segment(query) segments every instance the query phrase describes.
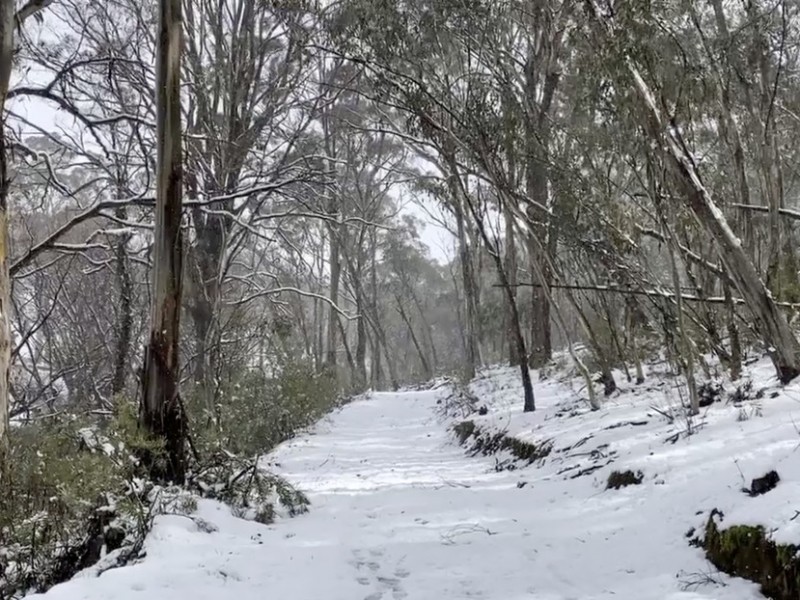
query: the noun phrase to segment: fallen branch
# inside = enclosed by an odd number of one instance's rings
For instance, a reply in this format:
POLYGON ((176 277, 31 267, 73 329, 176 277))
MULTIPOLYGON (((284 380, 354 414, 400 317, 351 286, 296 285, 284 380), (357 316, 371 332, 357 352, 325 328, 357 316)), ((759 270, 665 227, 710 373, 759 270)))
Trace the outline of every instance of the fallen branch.
MULTIPOLYGON (((626 295, 635 295, 676 300, 675 293, 654 289, 636 289, 613 286, 569 284, 550 284, 549 287, 553 289, 560 289, 584 291, 591 291, 605 293, 616 293, 626 295)), ((713 304, 726 304, 726 299, 720 296, 704 297, 688 294, 681 294, 680 298, 685 301, 713 304)), ((776 306, 792 309, 800 309, 800 303, 775 302, 776 306)), ((511 287, 540 287, 542 284, 531 282, 519 282, 511 287)), ((746 304, 742 298, 732 298, 731 302, 738 305, 746 304)), ((494 284, 493 287, 504 287, 500 284, 494 284)))
MULTIPOLYGON (((729 205, 734 208, 756 212, 768 213, 770 209, 766 206, 754 205, 736 203, 729 205)), ((784 216, 794 220, 800 220, 800 211, 784 208, 779 208, 778 213, 782 216, 784 216)))

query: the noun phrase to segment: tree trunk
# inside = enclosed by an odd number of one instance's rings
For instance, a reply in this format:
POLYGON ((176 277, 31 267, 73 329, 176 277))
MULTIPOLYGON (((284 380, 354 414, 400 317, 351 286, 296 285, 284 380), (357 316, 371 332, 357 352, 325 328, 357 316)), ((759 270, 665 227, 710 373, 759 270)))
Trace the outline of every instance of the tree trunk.
POLYGON ((219 287, 218 283, 219 273, 219 261, 222 251, 224 230, 221 216, 209 214, 202 214, 199 210, 194 213, 197 230, 197 241, 193 254, 196 260, 196 269, 195 274, 197 285, 192 296, 193 304, 191 312, 195 331, 195 359, 194 378, 203 388, 205 393, 211 394, 211 380, 216 376, 219 348, 211 339, 214 322, 215 309, 218 305, 219 287))
POLYGON ((730 286, 727 282, 723 282, 723 290, 726 306, 726 317, 729 340, 730 352, 730 376, 732 381, 736 381, 740 378, 742 369, 742 352, 739 335, 738 328, 736 324, 736 312, 731 293, 730 286))
POLYGON ((149 459, 149 465, 156 479, 180 483, 184 480, 186 463, 185 445, 187 432, 179 396, 179 334, 182 282, 182 153, 180 87, 182 32, 181 0, 160 0, 156 61, 157 172, 150 337, 144 360, 140 425, 151 435, 164 440, 166 461, 149 459))
POLYGON ((355 386, 358 391, 362 391, 366 388, 367 382, 366 357, 367 343, 365 305, 361 286, 357 284, 355 294, 357 315, 356 343, 355 362, 356 370, 354 373, 355 386))
MULTIPOLYGON (((549 51, 540 56, 531 50, 524 66, 525 95, 527 110, 525 122, 526 172, 526 192, 531 201, 541 207, 550 207, 549 196, 549 176, 548 169, 550 138, 550 113, 556 88, 560 78, 556 63, 562 32, 551 31, 552 38, 547 46, 549 51), (537 101, 541 86, 541 100, 537 101)), ((532 288, 531 352, 529 362, 532 367, 540 368, 552 359, 552 341, 549 297, 544 287, 532 288)), ((531 206, 528 210, 530 226, 529 241, 529 260, 541 268, 542 286, 549 286, 551 282, 550 258, 547 254, 551 248, 552 218, 544 212, 531 206)), ((547 29, 554 27, 544 10, 538 15, 547 29)))
POLYGON ((412 324, 407 314, 402 305, 400 298, 396 296, 397 308, 398 312, 409 331, 410 337, 419 357, 421 366, 423 370, 423 375, 426 381, 433 379, 433 373, 428 360, 415 332, 412 324))
POLYGON ((435 342, 433 336, 433 330, 427 317, 425 311, 413 289, 409 290, 409 291, 422 321, 428 344, 430 346, 431 356, 431 366, 433 371, 437 370, 439 364, 435 342))
POLYGON ((378 341, 377 335, 369 335, 370 363, 370 372, 371 388, 374 390, 381 390, 383 387, 383 371, 381 357, 381 348, 378 341))
MULTIPOLYGON (((517 268, 516 244, 514 226, 514 218, 510 210, 504 210, 505 232, 505 270, 510 289, 516 300, 517 268)), ((513 326, 515 326, 509 305, 506 308, 506 324, 509 354, 509 366, 517 366, 521 360, 525 360, 527 357, 519 357, 517 346, 514 340, 513 326)))
POLYGON ((329 308, 329 315, 327 333, 327 347, 326 366, 335 372, 337 364, 337 335, 336 335, 338 315, 335 308, 338 304, 341 267, 339 252, 338 225, 331 225, 329 230, 330 266, 330 293, 329 297, 332 304, 329 308))
POLYGON ((628 382, 632 380, 628 366, 627 361, 616 325, 616 321, 608 302, 604 296, 601 296, 600 301, 604 311, 609 328, 609 331, 611 339, 628 382))
MULTIPOLYGON (((645 125, 675 180, 682 189, 685 203, 694 213, 702 225, 717 243, 722 260, 754 318, 756 327, 768 348, 779 380, 785 384, 800 374, 800 347, 784 315, 780 313, 772 297, 761 279, 755 266, 730 228, 724 216, 705 187, 678 128, 666 125, 653 93, 642 77, 630 56, 626 55, 624 59, 632 80, 631 84, 640 99, 645 116, 645 125)), ((590 0, 589 5, 595 19, 610 40, 614 37, 613 29, 590 0)))
POLYGON ((369 320, 371 327, 375 334, 378 347, 383 349, 383 352, 389 374, 389 377, 392 389, 397 390, 399 387, 399 379, 395 362, 392 355, 389 351, 385 330, 382 325, 376 304, 372 303, 369 307, 369 320))
MULTIPOLYGON (((347 333, 337 312, 335 316, 336 324, 340 334, 345 353, 346 360, 351 373, 355 374, 356 370, 355 361, 348 342, 347 333)), ((354 385, 353 381, 350 385, 354 385)))
MULTIPOLYGON (((540 368, 547 364, 552 356, 552 339, 550 323, 550 302, 543 287, 533 287, 532 292, 531 303, 531 350, 529 360, 530 367, 540 368)), ((532 272, 534 263, 540 265, 542 270, 542 286, 552 284, 552 275, 545 259, 541 254, 547 246, 546 238, 539 237, 539 244, 530 239, 529 247, 529 258, 532 272)), ((535 236, 546 235, 546 227, 540 224, 533 227, 535 236)))
POLYGON ((464 321, 466 354, 467 362, 465 366, 465 376, 469 381, 475 377, 478 360, 477 321, 471 260, 465 228, 463 207, 456 187, 451 182, 451 193, 457 228, 457 235, 465 301, 464 321))
POLYGON ((15 0, 0 0, 0 117, 3 121, 0 133, 0 480, 4 479, 4 470, 6 466, 5 454, 7 446, 9 399, 9 374, 11 355, 11 336, 10 321, 11 299, 11 281, 9 269, 9 260, 8 201, 10 181, 8 170, 8 144, 5 131, 5 107, 13 64, 14 45, 13 38, 15 23, 15 0))
POLYGON ((399 381, 396 364, 391 354, 390 354, 384 331, 380 328, 376 330, 378 336, 378 340, 382 348, 387 367, 389 374, 390 383, 393 390, 399 389, 399 381))
POLYGON ((638 306, 633 298, 630 298, 625 301, 626 307, 626 337, 630 342, 635 366, 636 378, 636 384, 642 384, 645 380, 644 373, 640 354, 636 337, 636 332, 638 321, 638 306))
MULTIPOLYGON (((521 329, 519 313, 514 295, 508 281, 501 256, 498 248, 494 247, 485 229, 482 216, 478 212, 468 196, 464 184, 458 174, 457 166, 454 155, 446 153, 444 157, 450 170, 448 178, 453 186, 452 190, 458 195, 453 199, 461 205, 461 198, 469 209, 479 233, 486 248, 494 261, 499 278, 507 299, 513 324, 517 324, 513 331, 514 340, 520 357, 525 357, 527 353, 524 336, 521 329)), ((535 411, 535 398, 528 364, 526 360, 521 360, 519 364, 524 400, 523 409, 525 413, 535 411)))
MULTIPOLYGON (((590 404, 593 410, 599 410, 601 406, 595 392, 591 374, 583 361, 575 351, 567 325, 560 309, 552 300, 552 286, 545 283, 545 277, 542 266, 536 261, 532 261, 531 265, 534 271, 534 276, 540 281, 539 286, 544 292, 549 302, 553 307, 553 315, 567 343, 569 353, 574 363, 580 372, 585 382, 590 404)), ((597 347, 593 333, 588 325, 588 321, 573 295, 568 290, 566 296, 578 318, 579 322, 588 340, 593 347, 597 347)), ((610 372, 605 369, 603 375, 604 388, 609 394, 614 391, 610 387, 611 383, 616 390, 616 385, 610 372)), ((603 360, 602 353, 596 351, 599 362, 603 360)))
POLYGON ((675 248, 676 244, 674 236, 667 222, 666 217, 659 201, 657 208, 667 240, 667 251, 669 259, 672 282, 675 290, 675 296, 678 330, 681 341, 680 361, 686 380, 690 403, 690 415, 699 415, 699 401, 694 372, 694 351, 686 328, 681 293, 681 284, 675 248))
MULTIPOLYGON (((725 52, 726 68, 724 75, 719 73, 720 101, 722 108, 722 115, 718 121, 723 138, 727 141, 737 184, 736 188, 739 202, 745 205, 751 205, 751 197, 745 158, 745 153, 739 129, 733 114, 733 102, 731 96, 731 79, 739 77, 734 74, 739 68, 735 52, 725 52)), ((730 37, 725 14, 722 4, 722 0, 711 0, 715 16, 716 25, 724 47, 729 47, 730 37)), ((751 257, 755 256, 753 233, 749 214, 745 212, 741 217, 741 229, 744 240, 744 245, 751 257)), ((712 65, 717 63, 709 47, 706 50, 712 65)), ((699 17, 694 17, 699 27, 699 17)))
MULTIPOLYGON (((127 253, 127 246, 130 236, 126 234, 119 237, 115 250, 115 270, 119 290, 115 336, 114 370, 112 381, 112 394, 117 395, 124 391, 132 331, 133 320, 132 307, 132 299, 133 287, 127 253)), ((127 210, 121 206, 116 212, 116 216, 123 221, 127 218, 127 210)))
MULTIPOLYGON (((496 263, 503 287, 506 293, 508 304, 510 308, 510 314, 513 330, 514 341, 518 355, 522 357, 526 356, 526 349, 524 337, 522 331, 516 299, 508 282, 499 256, 496 256, 496 263)), ((520 369, 521 378, 523 387, 524 399, 523 412, 529 412, 536 411, 535 400, 528 363, 524 360, 520 360, 518 364, 520 369)))
MULTIPOLYGON (((752 109, 751 121, 757 135, 756 148, 760 168, 759 172, 763 195, 767 199, 768 213, 768 253, 767 286, 778 299, 795 300, 797 293, 797 276, 794 250, 788 241, 784 223, 780 216, 780 209, 784 207, 783 178, 780 155, 775 134, 776 123, 773 95, 777 84, 774 80, 777 75, 773 73, 771 51, 768 45, 767 34, 763 29, 766 14, 757 0, 751 0, 744 5, 748 18, 748 26, 752 31, 748 69, 758 74, 758 85, 754 87, 759 99, 757 111, 752 109)), ((778 60, 784 60, 782 54, 778 60)), ((781 4, 781 11, 786 8, 781 4)))

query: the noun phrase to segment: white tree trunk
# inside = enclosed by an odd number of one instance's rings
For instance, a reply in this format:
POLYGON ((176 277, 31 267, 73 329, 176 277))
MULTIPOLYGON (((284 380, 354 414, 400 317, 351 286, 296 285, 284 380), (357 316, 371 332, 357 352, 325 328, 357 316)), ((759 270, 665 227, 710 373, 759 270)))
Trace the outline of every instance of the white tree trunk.
MULTIPOLYGON (((8 201, 9 185, 7 144, 4 120, 0 132, 0 479, 5 461, 3 455, 7 446, 9 395, 9 375, 11 342, 10 319, 11 301, 10 296, 11 286, 8 250, 8 201)), ((0 0, 0 119, 5 117, 5 107, 13 61, 13 35, 15 24, 14 0, 0 0)))

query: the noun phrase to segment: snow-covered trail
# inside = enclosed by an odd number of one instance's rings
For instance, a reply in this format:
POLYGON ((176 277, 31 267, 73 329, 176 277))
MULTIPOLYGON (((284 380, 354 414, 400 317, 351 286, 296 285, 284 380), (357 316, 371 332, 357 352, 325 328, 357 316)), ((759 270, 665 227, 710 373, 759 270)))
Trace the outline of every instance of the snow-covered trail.
MULTIPOLYGON (((437 391, 377 393, 344 407, 310 434, 281 446, 270 458, 278 470, 311 496, 311 513, 267 527, 233 518, 224 506, 202 501, 198 515, 220 529, 214 533, 201 532, 190 518, 162 517, 147 542, 147 558, 140 564, 74 580, 49 591, 49 600, 174 599, 400 600, 450 600, 475 598, 491 600, 584 600, 615 599, 650 600, 753 599, 761 597, 748 582, 731 581, 729 586, 684 591, 675 574, 684 569, 690 573, 704 567, 698 551, 688 547, 678 531, 666 545, 662 537, 663 506, 630 489, 601 494, 584 479, 536 481, 545 475, 535 468, 497 473, 491 468, 495 459, 467 457, 435 415, 437 391)), ((547 405, 542 390, 536 400, 547 405)))

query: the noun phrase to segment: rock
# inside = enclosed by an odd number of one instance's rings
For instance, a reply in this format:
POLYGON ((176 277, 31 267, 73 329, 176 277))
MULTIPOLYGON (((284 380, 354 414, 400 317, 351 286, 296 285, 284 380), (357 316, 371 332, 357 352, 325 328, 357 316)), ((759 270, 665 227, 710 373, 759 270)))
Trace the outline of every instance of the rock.
POLYGON ((624 471, 613 471, 608 478, 606 489, 618 489, 632 485, 638 485, 643 481, 644 475, 641 471, 634 472, 630 470, 624 471))
POLYGON ((775 488, 780 481, 780 477, 776 471, 772 470, 763 476, 752 480, 750 488, 742 490, 752 496, 756 496, 764 494, 775 488))
POLYGON ((708 381, 710 382, 705 382, 699 386, 697 391, 699 399, 699 407, 707 407, 716 402, 718 402, 722 399, 723 389, 722 385, 718 382, 708 381))

